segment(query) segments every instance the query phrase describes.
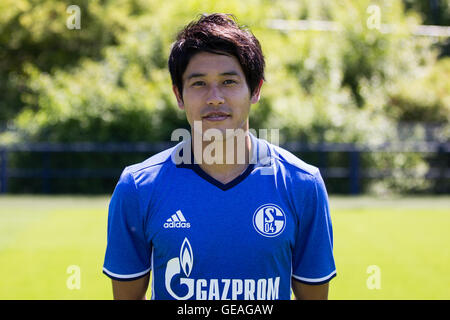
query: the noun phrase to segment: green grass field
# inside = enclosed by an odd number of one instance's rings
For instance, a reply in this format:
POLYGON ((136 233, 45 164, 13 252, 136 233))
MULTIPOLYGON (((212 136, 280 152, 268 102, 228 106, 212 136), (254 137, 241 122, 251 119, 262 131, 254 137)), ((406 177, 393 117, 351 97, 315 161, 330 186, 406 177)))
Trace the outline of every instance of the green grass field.
MULTIPOLYGON (((450 299, 450 249, 450 197, 376 199, 365 197, 331 197, 330 202, 334 231, 335 256, 339 275, 330 284, 330 299, 450 299), (378 274, 368 273, 368 266, 376 266, 378 274), (379 284, 375 289, 369 284, 379 284)), ((101 273, 106 242, 106 231, 108 198, 104 197, 53 197, 31 196, 7 196, 0 199, 0 299, 112 299, 110 280, 101 273), (80 288, 69 288, 74 275, 68 266, 78 266, 80 288)))

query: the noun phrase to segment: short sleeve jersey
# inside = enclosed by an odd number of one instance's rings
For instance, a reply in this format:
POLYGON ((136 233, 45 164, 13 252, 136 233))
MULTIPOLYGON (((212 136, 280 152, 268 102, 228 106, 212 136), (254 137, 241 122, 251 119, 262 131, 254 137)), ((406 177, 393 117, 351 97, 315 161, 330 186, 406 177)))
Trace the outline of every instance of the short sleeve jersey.
POLYGON ((191 144, 186 141, 153 156, 141 163, 125 168, 112 195, 109 207, 107 245, 103 269, 106 275, 115 280, 135 280, 152 272, 151 299, 202 299, 263 300, 278 299, 289 300, 291 296, 291 279, 310 284, 321 284, 327 282, 337 274, 333 253, 333 235, 326 189, 319 171, 316 167, 307 164, 289 152, 250 134, 253 149, 250 164, 242 174, 229 183, 223 184, 205 173, 198 164, 178 161, 191 144))

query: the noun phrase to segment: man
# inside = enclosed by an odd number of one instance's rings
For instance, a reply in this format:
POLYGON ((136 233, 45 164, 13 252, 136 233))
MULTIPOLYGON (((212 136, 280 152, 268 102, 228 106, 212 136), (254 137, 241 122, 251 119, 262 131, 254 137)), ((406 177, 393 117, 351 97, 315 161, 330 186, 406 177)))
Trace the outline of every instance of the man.
POLYGON ((190 24, 179 34, 168 59, 174 93, 180 108, 184 110, 191 128, 191 138, 138 164, 127 167, 122 174, 110 202, 108 224, 108 241, 103 272, 112 279, 114 299, 144 299, 152 272, 152 299, 291 299, 291 289, 297 299, 328 299, 328 283, 336 274, 333 252, 333 237, 326 190, 318 169, 303 162, 292 154, 249 133, 249 119, 250 105, 258 102, 264 78, 264 59, 258 40, 248 31, 238 26, 232 17, 222 14, 204 15, 190 24))

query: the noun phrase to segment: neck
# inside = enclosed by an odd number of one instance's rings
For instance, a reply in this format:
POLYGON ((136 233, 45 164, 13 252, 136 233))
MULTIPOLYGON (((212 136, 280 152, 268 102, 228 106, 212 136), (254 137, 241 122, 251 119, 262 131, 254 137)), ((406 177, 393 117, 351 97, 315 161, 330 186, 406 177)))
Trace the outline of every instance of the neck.
POLYGON ((192 144, 195 161, 200 167, 204 171, 215 179, 224 183, 231 181, 242 173, 248 167, 251 156, 252 144, 248 131, 241 130, 240 134, 219 135, 209 140, 203 135, 192 132, 193 139, 192 144))

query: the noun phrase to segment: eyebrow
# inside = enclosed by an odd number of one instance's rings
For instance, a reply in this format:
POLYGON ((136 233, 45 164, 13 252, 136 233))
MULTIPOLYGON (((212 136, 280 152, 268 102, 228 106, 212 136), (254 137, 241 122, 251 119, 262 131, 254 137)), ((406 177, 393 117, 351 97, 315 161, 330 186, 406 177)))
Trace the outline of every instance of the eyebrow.
MULTIPOLYGON (((189 79, 200 77, 204 77, 207 75, 203 73, 191 73, 186 79, 186 81, 191 80, 189 79)), ((220 76, 240 76, 238 75, 240 74, 235 71, 228 71, 226 72, 220 73, 220 76)))

